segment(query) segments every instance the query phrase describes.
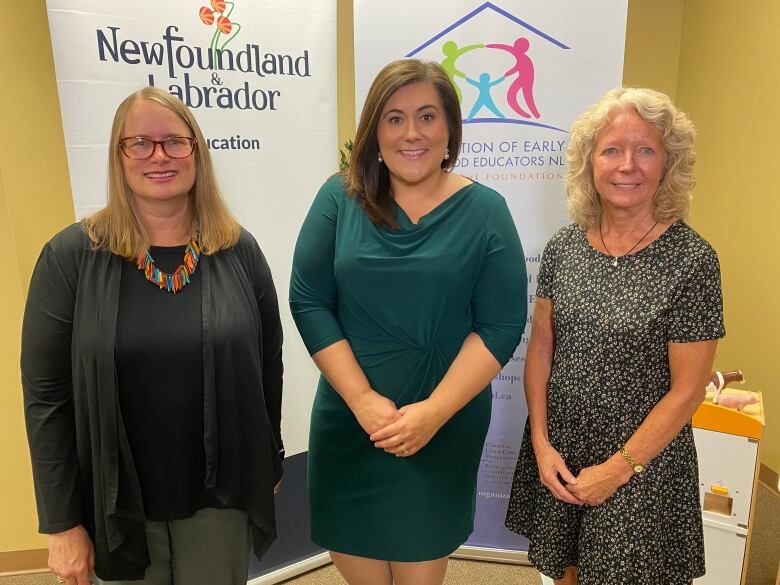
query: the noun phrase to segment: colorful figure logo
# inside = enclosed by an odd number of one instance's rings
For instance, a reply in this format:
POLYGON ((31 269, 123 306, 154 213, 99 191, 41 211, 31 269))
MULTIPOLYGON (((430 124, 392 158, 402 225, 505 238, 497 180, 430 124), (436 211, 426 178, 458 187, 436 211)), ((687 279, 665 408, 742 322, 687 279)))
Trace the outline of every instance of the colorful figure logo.
MULTIPOLYGON (((546 65, 552 57, 551 46, 565 51, 572 48, 490 1, 487 0, 404 55, 404 56, 438 60, 452 82, 461 105, 465 123, 505 123, 535 126, 563 132, 568 131, 542 120, 542 112, 537 102, 539 92, 535 58, 546 65), (477 42, 488 34, 494 38, 494 42, 477 42)), ((555 114, 552 105, 546 113, 547 118, 555 114)))
POLYGON ((467 117, 468 120, 471 120, 481 108, 486 107, 498 117, 505 118, 506 116, 498 110, 491 96, 490 91, 492 87, 504 81, 505 76, 491 82, 489 73, 482 73, 478 82, 466 76, 466 81, 470 84, 474 86, 479 90, 479 94, 470 112, 467 117))
POLYGON ((541 118, 534 101, 533 93, 534 75, 534 65, 527 53, 530 46, 528 39, 519 36, 512 46, 501 44, 487 44, 486 47, 507 51, 516 59, 515 65, 506 72, 505 77, 517 72, 516 78, 508 88, 507 101, 514 111, 526 118, 532 117, 518 105, 517 94, 521 89, 525 101, 530 111, 536 119, 541 118))
POLYGON ((459 100, 463 101, 462 91, 456 78, 462 78, 477 89, 479 92, 465 120, 470 122, 482 108, 490 110, 499 119, 507 118, 497 107, 490 91, 510 76, 515 75, 506 92, 506 102, 517 115, 527 119, 534 118, 539 120, 540 114, 534 99, 533 90, 535 72, 533 61, 527 53, 530 47, 529 39, 519 36, 512 45, 496 43, 474 44, 459 48, 454 41, 448 40, 442 46, 442 52, 445 57, 441 63, 455 87, 459 100), (494 81, 488 71, 480 74, 478 80, 470 77, 456 66, 456 62, 462 55, 470 51, 483 48, 508 52, 515 58, 515 64, 494 81), (519 104, 517 95, 522 92, 525 108, 519 104))
POLYGON ((461 71, 457 69, 455 62, 463 54, 475 49, 484 47, 484 44, 473 44, 459 49, 457 45, 454 41, 446 41, 442 47, 442 51, 446 57, 441 63, 441 65, 447 73, 454 85, 459 101, 462 101, 462 93, 455 79, 455 76, 465 78, 465 74, 461 71))
POLYGON ((199 9, 199 15, 200 19, 205 25, 210 26, 216 24, 216 29, 209 46, 212 51, 219 51, 224 50, 228 43, 233 40, 240 30, 242 26, 238 23, 233 21, 229 18, 235 7, 234 2, 227 2, 223 0, 210 0, 211 8, 204 6, 199 9), (231 35, 221 41, 221 35, 231 35))

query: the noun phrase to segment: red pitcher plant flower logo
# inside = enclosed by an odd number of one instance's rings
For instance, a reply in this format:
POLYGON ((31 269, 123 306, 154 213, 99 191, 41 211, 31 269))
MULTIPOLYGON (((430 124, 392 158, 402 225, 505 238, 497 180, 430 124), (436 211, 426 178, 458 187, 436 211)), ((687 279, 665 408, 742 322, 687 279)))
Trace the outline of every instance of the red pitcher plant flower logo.
POLYGON ((224 0, 210 0, 211 8, 203 6, 199 9, 199 15, 200 19, 205 25, 210 26, 216 24, 216 29, 209 48, 213 51, 222 51, 230 41, 232 41, 241 29, 241 25, 229 18, 233 11, 235 6, 234 2, 227 2, 224 0), (221 35, 229 35, 226 39, 222 40, 221 35))

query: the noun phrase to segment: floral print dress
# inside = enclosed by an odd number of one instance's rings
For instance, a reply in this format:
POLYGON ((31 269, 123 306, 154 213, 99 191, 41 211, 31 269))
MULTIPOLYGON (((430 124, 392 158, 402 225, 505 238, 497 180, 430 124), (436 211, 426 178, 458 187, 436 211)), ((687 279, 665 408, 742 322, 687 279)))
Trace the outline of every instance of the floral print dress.
MULTIPOLYGON (((667 344, 716 339, 724 336, 719 264, 713 248, 685 223, 678 220, 647 247, 617 260, 592 248, 581 228, 571 224, 557 232, 544 249, 536 296, 552 299, 555 349, 548 389, 549 438, 575 476, 583 468, 604 462, 624 445, 671 386, 667 344)), ((704 574, 705 567, 696 452, 690 423, 648 464, 645 472, 635 476, 600 506, 575 506, 556 499, 540 482, 527 422, 506 517, 506 527, 529 538, 529 558, 542 573, 560 579, 568 565, 578 565, 580 585, 683 585, 704 574)))

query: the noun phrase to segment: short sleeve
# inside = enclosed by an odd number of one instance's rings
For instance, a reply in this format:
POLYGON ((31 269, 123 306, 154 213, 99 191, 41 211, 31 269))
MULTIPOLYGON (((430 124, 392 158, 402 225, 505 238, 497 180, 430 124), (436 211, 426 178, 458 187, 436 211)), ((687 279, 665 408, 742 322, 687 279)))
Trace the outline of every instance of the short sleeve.
POLYGON ((335 177, 326 182, 318 193, 301 228, 294 251, 289 298, 292 315, 305 345, 311 355, 345 338, 337 314, 337 289, 334 271, 336 232, 340 197, 344 196, 340 177, 335 177))
POLYGON ((692 258, 690 268, 667 316, 667 341, 681 343, 718 339, 726 336, 723 321, 723 309, 719 261, 714 251, 708 245, 705 250, 692 258))
POLYGON ((479 335, 486 347, 502 366, 508 362, 519 343, 526 324, 527 308, 527 282, 524 253, 515 225, 505 201, 501 198, 491 212, 488 221, 485 256, 472 299, 474 318, 474 330, 479 335))

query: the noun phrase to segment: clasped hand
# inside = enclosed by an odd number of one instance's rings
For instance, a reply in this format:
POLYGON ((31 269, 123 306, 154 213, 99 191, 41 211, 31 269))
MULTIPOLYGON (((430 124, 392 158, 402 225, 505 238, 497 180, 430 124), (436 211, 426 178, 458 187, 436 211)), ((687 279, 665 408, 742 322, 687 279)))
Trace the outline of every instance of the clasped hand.
POLYGON ((398 420, 401 416, 394 403, 374 390, 371 390, 360 395, 351 402, 349 406, 360 425, 366 433, 370 435, 375 432, 398 420))
POLYGON ((626 476, 626 469, 630 470, 623 460, 615 463, 611 458, 600 464, 583 468, 578 475, 576 483, 567 485, 566 488, 571 495, 585 504, 592 506, 597 506, 603 503, 609 498, 623 485, 630 479, 631 473, 626 476))
POLYGON ((571 504, 596 506, 601 504, 614 494, 616 490, 628 481, 621 467, 616 467, 615 463, 610 459, 600 464, 583 468, 576 477, 571 473, 562 457, 551 444, 547 444, 535 450, 540 482, 558 499, 571 504))
POLYGON ((388 453, 401 457, 411 456, 420 451, 432 438, 445 422, 428 400, 407 405, 398 410, 399 418, 369 436, 374 443, 375 447, 383 449, 388 453))
POLYGON ((563 459, 556 449, 549 443, 538 448, 534 447, 534 451, 538 470, 539 480, 552 494, 555 498, 571 504, 582 505, 584 502, 571 493, 570 488, 577 485, 577 478, 571 473, 563 459))

